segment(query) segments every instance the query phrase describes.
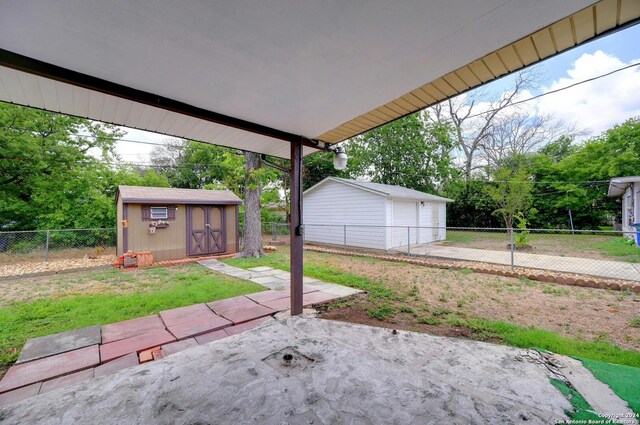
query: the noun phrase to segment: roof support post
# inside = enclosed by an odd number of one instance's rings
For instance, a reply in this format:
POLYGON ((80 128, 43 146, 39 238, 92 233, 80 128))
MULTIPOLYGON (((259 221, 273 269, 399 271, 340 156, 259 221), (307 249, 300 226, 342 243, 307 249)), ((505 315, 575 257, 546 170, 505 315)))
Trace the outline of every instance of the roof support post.
POLYGON ((290 188, 291 194, 290 198, 291 206, 290 235, 290 266, 291 286, 290 290, 291 294, 291 315, 298 315, 302 313, 303 307, 303 243, 302 210, 302 154, 303 138, 291 142, 290 179, 290 188))

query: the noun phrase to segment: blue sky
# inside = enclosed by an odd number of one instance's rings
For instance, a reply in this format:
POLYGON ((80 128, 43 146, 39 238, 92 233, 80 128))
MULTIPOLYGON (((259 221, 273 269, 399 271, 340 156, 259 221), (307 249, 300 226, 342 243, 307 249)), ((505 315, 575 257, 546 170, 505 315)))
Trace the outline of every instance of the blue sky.
MULTIPOLYGON (((640 66, 632 69, 560 92, 548 95, 527 105, 533 113, 542 113, 552 115, 570 124, 574 124, 588 132, 586 137, 596 135, 605 130, 634 116, 640 115, 640 66)), ((634 26, 580 46, 536 65, 541 69, 542 86, 531 94, 537 94, 569 85, 593 76, 602 74, 640 60, 640 25, 634 26)), ((128 143, 119 143, 118 150, 124 161, 147 161, 152 146, 128 143)), ((163 142, 168 137, 142 131, 128 129, 127 139, 151 142, 163 142)), ((511 86, 514 76, 507 76, 485 86, 488 92, 500 92, 506 90, 511 86)))

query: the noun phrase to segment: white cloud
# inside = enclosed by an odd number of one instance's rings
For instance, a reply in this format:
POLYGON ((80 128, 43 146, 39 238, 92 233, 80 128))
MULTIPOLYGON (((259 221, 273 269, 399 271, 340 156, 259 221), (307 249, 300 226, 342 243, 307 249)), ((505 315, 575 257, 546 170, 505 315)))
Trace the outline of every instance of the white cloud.
MULTIPOLYGON (((589 131, 591 135, 596 135, 618 123, 622 122, 634 116, 640 115, 640 66, 632 68, 553 94, 538 99, 536 103, 539 113, 544 114, 550 114, 567 123, 575 123, 578 127, 589 131)), ((573 63, 573 67, 567 71, 567 76, 554 81, 547 87, 543 87, 543 92, 549 92, 600 75, 639 61, 635 60, 625 63, 616 57, 599 50, 592 54, 584 54, 573 63)))

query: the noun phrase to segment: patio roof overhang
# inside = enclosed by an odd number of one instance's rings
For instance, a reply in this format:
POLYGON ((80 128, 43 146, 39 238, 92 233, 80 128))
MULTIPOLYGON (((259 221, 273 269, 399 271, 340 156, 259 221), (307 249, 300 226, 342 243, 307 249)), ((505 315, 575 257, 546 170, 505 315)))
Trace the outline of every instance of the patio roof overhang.
POLYGON ((0 100, 183 138, 291 159, 291 286, 292 314, 302 313, 302 156, 326 145, 331 145, 537 62, 604 34, 635 24, 640 18, 640 0, 433 0, 323 2, 311 0, 256 2, 182 2, 131 0, 40 0, 26 1, 0 0, 0 100))
POLYGON ((310 0, 291 2, 173 2, 57 0, 20 2, 1 0, 0 12, 0 100, 165 134, 287 158, 290 141, 302 138, 308 155, 319 142, 336 143, 571 48, 593 38, 637 22, 640 15, 640 3, 636 0, 562 0, 479 0, 426 2, 419 0, 398 2, 374 1, 340 2, 331 5, 310 0))

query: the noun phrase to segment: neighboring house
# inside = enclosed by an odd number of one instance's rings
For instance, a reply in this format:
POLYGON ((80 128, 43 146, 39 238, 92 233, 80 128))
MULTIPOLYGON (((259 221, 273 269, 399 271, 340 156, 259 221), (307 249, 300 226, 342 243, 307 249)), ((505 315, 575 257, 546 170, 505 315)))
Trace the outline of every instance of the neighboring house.
POLYGON ((218 254, 226 254, 238 252, 239 243, 238 220, 238 209, 242 200, 232 192, 224 190, 205 190, 126 186, 119 186, 116 197, 117 213, 117 256, 128 251, 152 251, 154 261, 181 259, 190 256, 200 256, 218 254))
POLYGON ((426 243, 446 239, 446 204, 453 200, 402 187, 368 182, 329 177, 304 192, 303 201, 303 216, 305 241, 312 242, 387 250, 401 246, 426 243))
POLYGON ((635 239, 635 233, 636 229, 631 225, 635 222, 640 221, 640 176, 630 176, 611 179, 607 195, 610 197, 622 197, 622 231, 627 232, 634 232, 625 234, 625 236, 635 239))

